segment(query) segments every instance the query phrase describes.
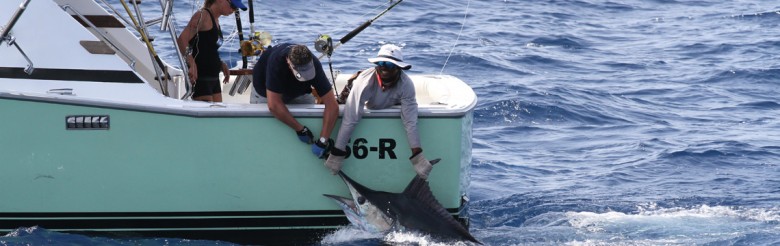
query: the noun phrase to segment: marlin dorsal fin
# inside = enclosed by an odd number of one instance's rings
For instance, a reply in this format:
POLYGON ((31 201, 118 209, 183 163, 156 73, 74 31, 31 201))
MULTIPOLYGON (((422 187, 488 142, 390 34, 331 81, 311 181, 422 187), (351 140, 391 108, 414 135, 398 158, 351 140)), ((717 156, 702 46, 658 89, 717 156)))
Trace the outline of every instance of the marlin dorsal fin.
POLYGON ((435 200, 429 186, 427 181, 423 179, 416 175, 410 182, 407 186, 403 192, 403 194, 408 196, 408 197, 423 201, 427 201, 429 199, 435 200))
POLYGON ((459 234, 466 236, 470 241, 478 242, 468 231, 463 225, 456 221, 453 217, 436 199, 430 189, 428 182, 416 175, 405 189, 402 194, 408 197, 419 201, 426 205, 430 212, 435 214, 445 220, 449 224, 454 227, 461 233, 459 234))
POLYGON ((438 201, 434 196, 430 189, 428 182, 416 175, 409 184, 403 192, 403 194, 412 199, 417 200, 421 202, 434 212, 442 217, 446 217, 452 219, 452 221, 458 224, 446 210, 438 201))

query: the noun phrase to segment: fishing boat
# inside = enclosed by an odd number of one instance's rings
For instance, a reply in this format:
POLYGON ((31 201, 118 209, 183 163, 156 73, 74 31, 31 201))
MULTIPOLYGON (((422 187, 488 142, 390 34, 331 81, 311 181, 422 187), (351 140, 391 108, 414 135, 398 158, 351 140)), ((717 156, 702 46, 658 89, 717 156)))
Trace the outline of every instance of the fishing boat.
MULTIPOLYGON (((225 102, 214 103, 191 100, 189 81, 180 64, 170 64, 159 59, 145 31, 152 26, 166 28, 175 40, 175 25, 169 21, 173 0, 160 0, 162 17, 146 19, 138 9, 138 1, 124 2, 125 16, 105 2, 77 0, 2 0, 0 6, 0 84, 0 182, 4 198, 0 205, 0 236, 21 227, 37 226, 59 232, 137 237, 165 237, 219 240, 241 243, 283 244, 314 241, 326 233, 349 224, 339 206, 321 194, 350 195, 341 180, 330 173, 288 127, 273 117, 265 104, 251 104, 248 90, 230 89, 248 80, 246 69, 231 70, 231 82, 223 87, 225 102)), ((442 159, 429 176, 431 190, 440 203, 459 220, 467 223, 467 216, 472 116, 477 98, 470 86, 453 76, 412 74, 419 104, 419 133, 427 157, 442 159)), ((415 173, 408 159, 409 148, 399 114, 400 107, 381 110, 367 110, 349 145, 350 153, 343 170, 370 187, 393 192, 401 192, 415 173)), ((292 114, 315 132, 320 132, 323 105, 288 105, 292 114)), ((336 77, 337 85, 344 85, 348 75, 336 77)))

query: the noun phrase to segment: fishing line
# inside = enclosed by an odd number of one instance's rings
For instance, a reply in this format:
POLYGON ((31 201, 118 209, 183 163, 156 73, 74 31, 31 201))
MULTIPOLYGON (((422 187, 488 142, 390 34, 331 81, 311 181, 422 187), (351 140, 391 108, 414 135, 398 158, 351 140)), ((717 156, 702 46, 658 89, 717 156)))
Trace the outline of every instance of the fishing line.
POLYGON ((451 49, 443 65, 439 75, 442 75, 445 68, 454 50, 458 43, 461 36, 467 20, 468 13, 470 6, 470 0, 468 0, 463 20, 462 25, 458 34, 456 40, 451 49))
MULTIPOLYGON (((233 42, 243 31, 238 29, 238 25, 236 25, 231 27, 233 28, 225 38, 223 43, 228 44, 223 46, 219 47, 219 50, 228 51, 228 61, 232 63, 233 59, 234 51, 237 50, 236 46, 233 42)), ((249 18, 249 13, 247 12, 241 13, 241 11, 238 11, 241 16, 241 19, 249 18)), ((248 65, 248 61, 243 63, 248 65)), ((235 42, 238 43, 240 49, 240 42, 235 42)), ((248 36, 252 36, 251 32, 248 36)), ((254 29, 251 26, 249 27, 254 29)))
POLYGON ((199 6, 203 6, 203 3, 200 1, 191 1, 191 15, 201 7, 199 6))
POLYGON ((239 31, 236 25, 235 27, 234 25, 233 29, 224 40, 223 44, 226 44, 218 48, 218 50, 227 51, 228 56, 227 58, 228 62, 232 63, 233 61, 233 51, 237 50, 235 45, 236 44, 232 42, 238 37, 239 31))

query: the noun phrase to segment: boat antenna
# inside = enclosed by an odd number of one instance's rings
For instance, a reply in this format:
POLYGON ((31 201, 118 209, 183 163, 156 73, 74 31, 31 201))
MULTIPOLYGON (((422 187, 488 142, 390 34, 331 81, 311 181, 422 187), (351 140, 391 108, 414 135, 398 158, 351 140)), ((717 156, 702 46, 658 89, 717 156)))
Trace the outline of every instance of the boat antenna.
POLYGON ((459 32, 454 44, 453 45, 443 65, 439 75, 442 75, 445 68, 454 50, 458 43, 466 23, 467 18, 470 5, 470 0, 467 3, 467 4, 462 25, 459 32))

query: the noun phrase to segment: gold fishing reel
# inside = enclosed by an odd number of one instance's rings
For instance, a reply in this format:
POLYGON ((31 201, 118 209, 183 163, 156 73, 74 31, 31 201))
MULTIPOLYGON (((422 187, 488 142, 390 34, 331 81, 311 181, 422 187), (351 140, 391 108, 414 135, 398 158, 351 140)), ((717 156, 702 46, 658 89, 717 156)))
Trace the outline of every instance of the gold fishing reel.
POLYGON ((272 36, 267 32, 263 31, 262 33, 258 31, 253 34, 249 40, 242 41, 241 46, 241 52, 242 56, 258 56, 270 45, 272 40, 272 36))

